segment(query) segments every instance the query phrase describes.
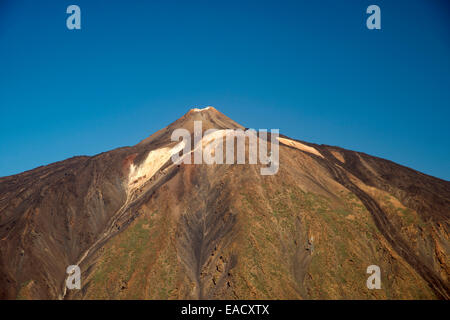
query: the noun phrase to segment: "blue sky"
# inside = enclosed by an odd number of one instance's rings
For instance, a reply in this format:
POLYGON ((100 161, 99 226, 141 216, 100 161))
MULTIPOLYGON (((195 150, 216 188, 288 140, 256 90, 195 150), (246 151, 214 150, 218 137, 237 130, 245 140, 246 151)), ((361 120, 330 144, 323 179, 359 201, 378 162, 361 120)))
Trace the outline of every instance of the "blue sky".
POLYGON ((241 124, 255 128, 279 128, 281 132, 294 138, 321 144, 335 145, 385 158, 450 181, 450 11, 448 1, 355 1, 262 1, 233 0, 221 1, 100 1, 96 0, 48 1, 0 0, 0 176, 10 175, 77 155, 92 155, 121 146, 133 145, 181 116, 192 107, 212 105, 241 124), (82 15, 81 30, 67 30, 66 25, 66 7, 72 4, 80 5, 82 15), (366 9, 371 3, 381 7, 382 30, 366 29, 366 9))

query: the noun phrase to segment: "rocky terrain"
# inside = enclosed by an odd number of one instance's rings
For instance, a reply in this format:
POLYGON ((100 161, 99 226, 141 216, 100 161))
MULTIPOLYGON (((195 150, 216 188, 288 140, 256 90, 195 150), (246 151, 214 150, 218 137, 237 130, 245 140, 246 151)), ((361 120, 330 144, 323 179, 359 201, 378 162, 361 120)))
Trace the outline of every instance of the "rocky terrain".
POLYGON ((450 299, 449 270, 450 182, 438 179, 380 158, 332 146, 312 144, 280 135, 279 170, 275 175, 260 175, 261 164, 175 164, 169 157, 180 150, 170 137, 174 129, 183 128, 193 132, 193 121, 202 121, 203 129, 245 129, 215 109, 192 109, 178 120, 134 146, 120 148, 90 157, 75 157, 12 176, 0 178, 0 299, 450 299), (66 267, 78 263, 82 272, 82 290, 65 289, 66 267), (381 289, 369 290, 366 285, 368 265, 378 265, 381 269, 381 289))

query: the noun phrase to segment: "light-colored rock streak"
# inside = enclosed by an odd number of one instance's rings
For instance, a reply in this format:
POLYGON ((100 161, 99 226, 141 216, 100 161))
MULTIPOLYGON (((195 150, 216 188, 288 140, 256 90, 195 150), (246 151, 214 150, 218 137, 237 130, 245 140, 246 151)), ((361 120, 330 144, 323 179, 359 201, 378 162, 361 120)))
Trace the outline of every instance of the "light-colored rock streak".
POLYGON ((285 145, 290 146, 303 151, 314 154, 323 158, 323 155, 318 151, 314 148, 301 143, 297 141, 294 141, 289 139, 278 137, 279 142, 285 145))
POLYGON ((171 159, 172 155, 177 153, 181 151, 184 147, 184 140, 173 147, 165 147, 153 150, 149 152, 144 162, 137 166, 134 163, 130 165, 130 168, 128 180, 128 187, 129 191, 140 187, 154 175, 165 163, 171 159))

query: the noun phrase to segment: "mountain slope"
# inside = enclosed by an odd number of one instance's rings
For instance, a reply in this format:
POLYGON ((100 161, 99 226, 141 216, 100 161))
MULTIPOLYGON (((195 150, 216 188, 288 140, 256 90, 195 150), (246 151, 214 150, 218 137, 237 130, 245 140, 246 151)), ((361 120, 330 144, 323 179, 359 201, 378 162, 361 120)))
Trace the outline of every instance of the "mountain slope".
POLYGON ((173 299, 188 298, 211 299, 449 299, 449 229, 450 183, 376 157, 335 147, 312 144, 280 136, 280 169, 274 176, 260 176, 261 165, 173 164, 169 156, 179 151, 179 144, 169 139, 174 129, 183 127, 193 133, 193 121, 202 121, 203 130, 244 128, 211 107, 204 109, 193 109, 181 118, 133 147, 121 148, 92 157, 77 157, 9 177, 0 178, 0 298, 89 299, 173 299), (79 264, 82 271, 82 290, 64 290, 66 266, 79 264), (368 290, 366 268, 374 264, 380 266, 382 273, 381 290, 368 290))

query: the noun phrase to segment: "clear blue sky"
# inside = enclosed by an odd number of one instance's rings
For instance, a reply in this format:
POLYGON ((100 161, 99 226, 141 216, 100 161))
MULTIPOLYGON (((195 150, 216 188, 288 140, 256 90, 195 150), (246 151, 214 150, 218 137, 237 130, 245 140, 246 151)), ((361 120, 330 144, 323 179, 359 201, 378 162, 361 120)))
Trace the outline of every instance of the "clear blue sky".
POLYGON ((279 128, 285 135, 315 143, 335 145, 389 159, 431 175, 450 180, 450 5, 448 1, 315 0, 301 1, 228 0, 188 1, 100 1, 96 0, 46 1, 0 0, 0 176, 10 175, 77 155, 92 155, 121 146, 133 145, 183 115, 191 107, 211 105, 245 126, 256 128, 279 128), (80 5, 82 14, 82 30, 71 31, 66 28, 66 7, 71 4, 80 5), (366 9, 372 3, 381 7, 382 30, 371 31, 366 28, 366 9))

